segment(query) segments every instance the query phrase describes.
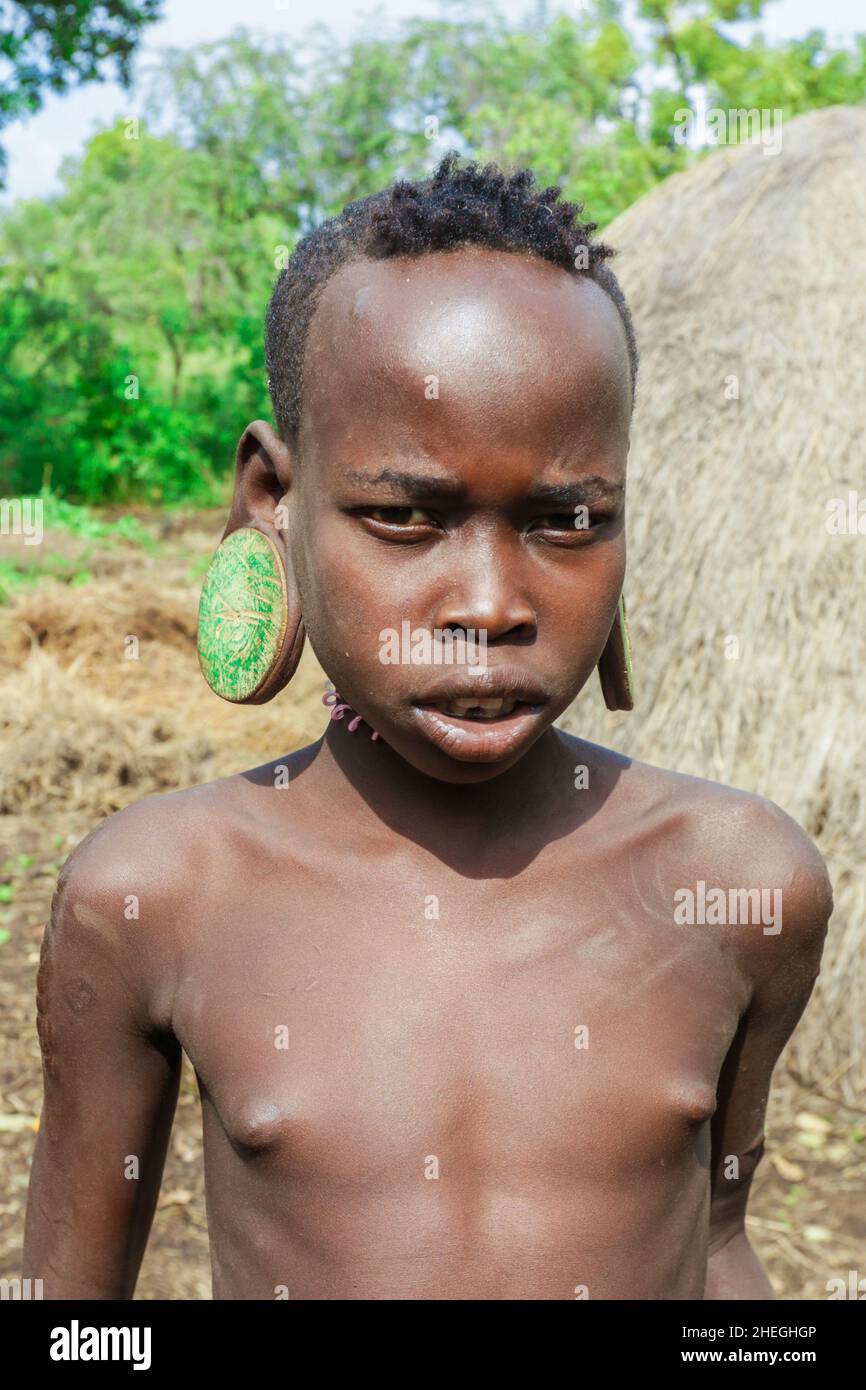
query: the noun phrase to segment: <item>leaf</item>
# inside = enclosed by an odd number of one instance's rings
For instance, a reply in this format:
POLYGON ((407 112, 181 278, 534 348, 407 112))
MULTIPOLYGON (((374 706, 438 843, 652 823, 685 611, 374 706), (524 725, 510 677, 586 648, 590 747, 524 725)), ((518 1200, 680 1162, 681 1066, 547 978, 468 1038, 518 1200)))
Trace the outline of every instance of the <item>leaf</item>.
POLYGON ((185 1205, 194 1199, 194 1192, 184 1189, 178 1189, 173 1192, 168 1193, 161 1197, 159 1203, 159 1207, 163 1208, 174 1205, 185 1205))
POLYGON ((38 1117, 15 1113, 4 1115, 0 1114, 0 1132, 13 1133, 18 1133, 38 1127, 38 1117))
POLYGON ((799 1129, 826 1136, 832 1129, 832 1122, 824 1117, 802 1112, 795 1117, 795 1124, 799 1129))
POLYGON ((808 1131, 799 1131, 796 1136, 798 1143, 807 1148, 814 1149, 823 1149, 826 1143, 826 1136, 808 1131))
POLYGON ((782 1177, 789 1182, 801 1182, 805 1175, 804 1169, 799 1165, 786 1159, 783 1155, 774 1152, 771 1156, 771 1162, 782 1177))
POLYGON ((804 1229, 804 1238, 811 1243, 825 1243, 832 1240, 832 1233, 828 1228, 818 1225, 807 1225, 804 1229))

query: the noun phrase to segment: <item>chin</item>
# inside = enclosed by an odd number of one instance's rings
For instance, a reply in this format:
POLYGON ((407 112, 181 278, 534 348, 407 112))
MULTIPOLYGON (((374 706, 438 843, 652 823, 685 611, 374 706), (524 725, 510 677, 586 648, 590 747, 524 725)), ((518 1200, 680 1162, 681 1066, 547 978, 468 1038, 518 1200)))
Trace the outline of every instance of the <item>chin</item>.
POLYGON ((419 772, 446 783, 469 785, 490 781, 511 769, 525 756, 553 724, 548 711, 516 709, 506 717, 481 721, 445 715, 440 710, 428 710, 420 707, 413 710, 409 729, 402 725, 383 737, 395 752, 419 772))

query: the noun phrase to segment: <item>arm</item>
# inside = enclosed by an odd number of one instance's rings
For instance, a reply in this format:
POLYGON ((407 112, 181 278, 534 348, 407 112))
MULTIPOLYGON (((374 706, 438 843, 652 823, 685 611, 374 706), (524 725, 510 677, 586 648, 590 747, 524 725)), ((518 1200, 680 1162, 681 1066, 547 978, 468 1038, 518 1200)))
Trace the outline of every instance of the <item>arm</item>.
POLYGON ((753 994, 722 1067, 718 1087, 717 1109, 712 1122, 711 1199, 706 1300, 775 1298, 772 1286, 746 1235, 745 1224, 746 1207, 754 1172, 763 1154, 766 1110, 773 1070, 809 999, 818 973, 828 921, 833 908, 832 891, 823 861, 807 836, 774 806, 775 816, 782 816, 787 844, 777 862, 788 868, 776 880, 782 887, 782 928, 778 935, 762 935, 760 926, 739 926, 736 931, 755 933, 747 947, 753 994))
POLYGON ((43 940, 37 984, 37 1024, 43 1064, 44 1101, 31 1172, 25 1228, 24 1276, 43 1279, 46 1299, 131 1299, 158 1196, 178 1090, 182 1056, 180 1046, 153 1008, 154 942, 146 923, 126 916, 127 895, 137 888, 126 856, 119 854, 115 827, 102 842, 106 827, 79 847, 62 871, 43 940))

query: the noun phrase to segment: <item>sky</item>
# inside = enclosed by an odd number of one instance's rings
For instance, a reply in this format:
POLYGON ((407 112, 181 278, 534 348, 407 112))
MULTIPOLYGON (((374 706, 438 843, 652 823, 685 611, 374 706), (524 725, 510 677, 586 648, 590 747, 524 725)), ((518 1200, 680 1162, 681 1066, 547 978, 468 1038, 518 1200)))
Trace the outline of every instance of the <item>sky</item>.
MULTIPOLYGON (((369 0, 319 0, 314 8, 297 0, 165 0, 163 21, 151 27, 141 48, 141 61, 152 62, 161 46, 186 46, 223 37, 239 26, 277 34, 301 35, 315 19, 325 22, 340 38, 349 39, 363 24, 363 18, 378 10, 385 27, 411 15, 434 18, 443 12, 438 0, 369 0)), ((130 97, 117 83, 105 82, 46 97, 43 109, 33 117, 8 126, 2 136, 8 156, 7 188, 1 202, 7 204, 19 197, 42 197, 56 190, 58 165, 65 155, 78 152, 95 129, 130 113, 130 97)), ((837 41, 866 28, 866 5, 863 0, 772 0, 759 27, 771 38, 801 37, 811 28, 821 27, 837 41)), ((499 9, 513 20, 535 9, 535 0, 498 0, 499 9)), ((549 9, 580 10, 582 0, 549 0, 549 9)))

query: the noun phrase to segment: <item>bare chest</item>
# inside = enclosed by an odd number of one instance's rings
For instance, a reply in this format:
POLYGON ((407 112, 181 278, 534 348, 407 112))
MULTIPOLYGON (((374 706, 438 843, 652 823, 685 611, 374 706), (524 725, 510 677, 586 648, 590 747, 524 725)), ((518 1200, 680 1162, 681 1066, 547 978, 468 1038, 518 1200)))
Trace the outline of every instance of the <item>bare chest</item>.
POLYGON ((346 1186, 384 1180, 396 1186, 431 1163, 459 1163, 466 1180, 560 1182, 651 1172, 687 1154, 716 1107, 716 1080, 740 1015, 741 991, 709 939, 599 902, 574 902, 556 888, 517 897, 507 884, 473 885, 462 899, 445 885, 422 883, 353 895, 351 883, 326 903, 314 893, 276 906, 274 892, 240 898, 209 925, 207 949, 190 950, 177 996, 175 1027, 198 1075, 214 1142, 228 1143, 240 1159, 264 1163, 282 1176, 346 1186))

